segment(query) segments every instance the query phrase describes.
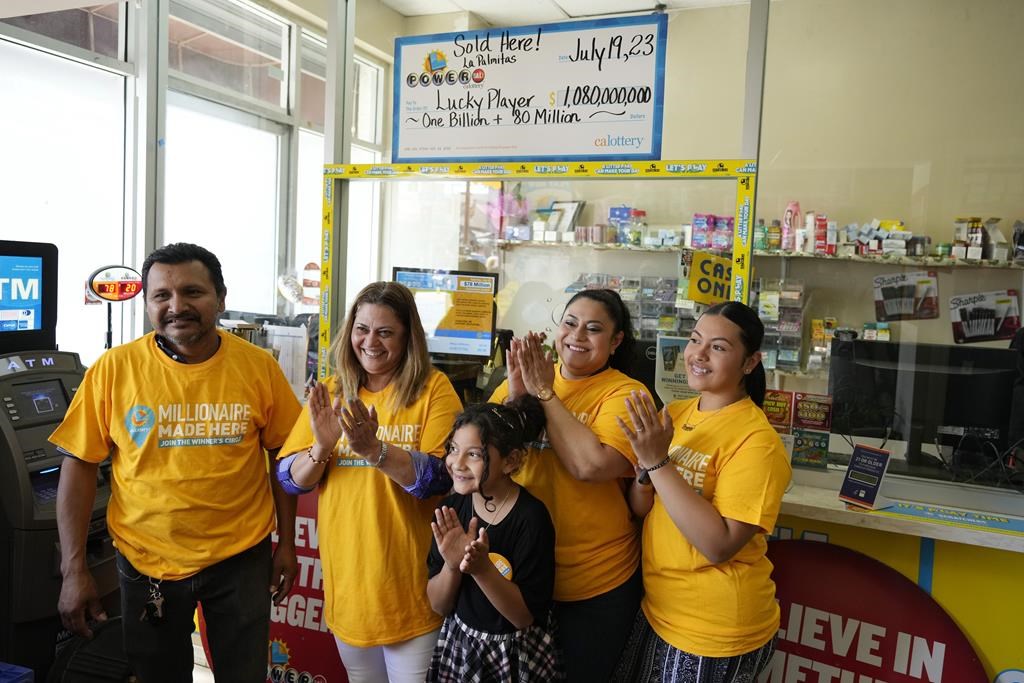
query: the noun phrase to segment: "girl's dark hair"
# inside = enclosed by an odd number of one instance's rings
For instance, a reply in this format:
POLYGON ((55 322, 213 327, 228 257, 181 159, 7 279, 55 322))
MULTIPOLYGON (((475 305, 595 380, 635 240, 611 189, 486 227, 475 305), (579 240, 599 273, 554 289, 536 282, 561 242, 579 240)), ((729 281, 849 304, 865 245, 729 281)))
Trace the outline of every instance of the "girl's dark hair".
POLYGON ((619 294, 613 290, 607 289, 585 289, 575 294, 568 302, 563 310, 563 318, 568 307, 581 298, 587 298, 602 304, 615 325, 614 334, 623 333, 622 341, 611 356, 609 366, 628 375, 632 364, 632 353, 635 342, 635 338, 630 314, 619 294))
MULTIPOLYGON (((764 335, 764 325, 754 310, 745 304, 734 301, 729 301, 716 304, 706 309, 703 315, 720 315, 737 325, 740 329, 740 337, 748 357, 760 350, 764 335)), ((748 395, 757 406, 761 407, 764 401, 766 389, 766 376, 763 364, 759 361, 750 373, 744 376, 744 384, 748 395)))
POLYGON ((488 448, 493 445, 503 457, 507 457, 513 450, 526 450, 528 444, 538 439, 546 424, 546 416, 539 400, 531 395, 525 394, 505 404, 497 403, 482 403, 468 406, 456 418, 447 440, 448 447, 456 431, 464 426, 473 425, 479 430, 481 442, 484 446, 484 469, 479 493, 489 503, 493 498, 484 492, 482 483, 489 475, 490 456, 488 448))

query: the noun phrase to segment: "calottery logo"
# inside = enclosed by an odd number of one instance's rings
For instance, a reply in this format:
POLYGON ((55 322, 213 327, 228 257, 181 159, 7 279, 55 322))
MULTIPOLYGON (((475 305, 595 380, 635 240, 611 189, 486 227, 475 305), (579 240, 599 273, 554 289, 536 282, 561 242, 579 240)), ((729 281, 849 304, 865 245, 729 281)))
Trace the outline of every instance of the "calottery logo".
POLYGON ((129 410, 125 420, 125 425, 130 437, 137 446, 141 447, 155 424, 155 418, 154 411, 150 407, 142 405, 136 405, 129 410))

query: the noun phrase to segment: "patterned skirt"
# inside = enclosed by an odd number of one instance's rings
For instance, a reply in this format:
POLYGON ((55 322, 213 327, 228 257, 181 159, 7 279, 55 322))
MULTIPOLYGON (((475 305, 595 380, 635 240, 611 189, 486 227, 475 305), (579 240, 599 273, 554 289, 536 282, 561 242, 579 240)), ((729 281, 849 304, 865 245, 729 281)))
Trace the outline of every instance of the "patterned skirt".
POLYGON ((453 614, 444 621, 426 679, 427 683, 490 683, 495 682, 524 683, 556 681, 564 681, 564 674, 557 645, 554 618, 549 617, 547 626, 535 624, 525 629, 506 634, 495 634, 472 629, 453 614))
POLYGON ((755 683, 758 675, 769 663, 775 648, 775 638, 755 650, 737 656, 718 658, 702 656, 688 653, 672 646, 655 633, 641 609, 638 614, 623 656, 612 679, 616 683, 755 683))

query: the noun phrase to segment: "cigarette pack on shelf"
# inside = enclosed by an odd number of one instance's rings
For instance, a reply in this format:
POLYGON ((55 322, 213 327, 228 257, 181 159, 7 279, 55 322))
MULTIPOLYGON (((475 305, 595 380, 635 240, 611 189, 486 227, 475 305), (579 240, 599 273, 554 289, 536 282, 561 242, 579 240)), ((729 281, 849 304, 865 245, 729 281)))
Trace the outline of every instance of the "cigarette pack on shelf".
POLYGON ((678 280, 674 278, 660 277, 650 277, 646 276, 642 278, 642 300, 647 301, 656 301, 662 303, 672 303, 676 300, 678 280))
POLYGON ((779 283, 779 304, 780 308, 788 308, 803 309, 805 304, 805 289, 803 281, 789 280, 781 280, 779 283))
POLYGON ((757 303, 759 314, 765 326, 766 336, 762 345, 763 349, 770 348, 770 342, 774 340, 774 360, 776 368, 791 370, 801 369, 803 362, 803 340, 805 336, 804 317, 808 298, 802 281, 786 280, 762 280, 757 283, 757 303))
POLYGON ((802 346, 800 337, 780 336, 779 340, 777 360, 777 367, 781 369, 794 370, 800 369, 801 365, 801 356, 802 346))
POLYGON ((639 301, 641 298, 641 279, 638 277, 621 275, 619 294, 621 298, 626 302, 633 301, 639 301))
POLYGON ((653 340, 657 339, 659 318, 657 317, 640 317, 639 334, 639 338, 642 340, 653 340))
POLYGON ((641 305, 641 319, 643 327, 643 321, 652 319, 656 320, 655 328, 657 332, 668 334, 675 334, 678 328, 678 320, 674 305, 657 302, 643 302, 641 305))
POLYGON ((823 318, 816 318, 811 320, 811 338, 807 361, 807 370, 813 372, 828 369, 832 341, 837 327, 837 320, 833 316, 823 318))
POLYGON ((574 281, 569 284, 565 289, 565 293, 575 293, 584 289, 606 288, 609 276, 601 273, 585 272, 578 274, 574 281))

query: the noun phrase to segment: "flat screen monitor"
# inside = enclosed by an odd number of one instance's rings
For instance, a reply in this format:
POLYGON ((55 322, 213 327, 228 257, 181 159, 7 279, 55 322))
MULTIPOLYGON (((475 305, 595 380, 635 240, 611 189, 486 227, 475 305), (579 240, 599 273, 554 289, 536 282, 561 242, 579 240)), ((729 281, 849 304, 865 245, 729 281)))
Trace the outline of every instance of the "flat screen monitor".
POLYGON ((55 348, 57 309, 57 249, 53 244, 10 241, 0 241, 0 353, 13 353, 29 350, 49 350, 55 348))
POLYGON ((495 335, 495 297, 497 293, 498 275, 493 273, 394 267, 393 280, 408 287, 414 294, 418 311, 427 337, 428 351, 435 356, 488 359, 492 354, 495 335))
POLYGON ((828 387, 833 400, 831 450, 843 450, 842 443, 856 442, 877 446, 883 444, 910 468, 939 469, 957 480, 998 478, 1002 472, 995 458, 1007 449, 1014 381, 1016 377, 1016 351, 984 347, 835 340, 832 347, 828 387))

